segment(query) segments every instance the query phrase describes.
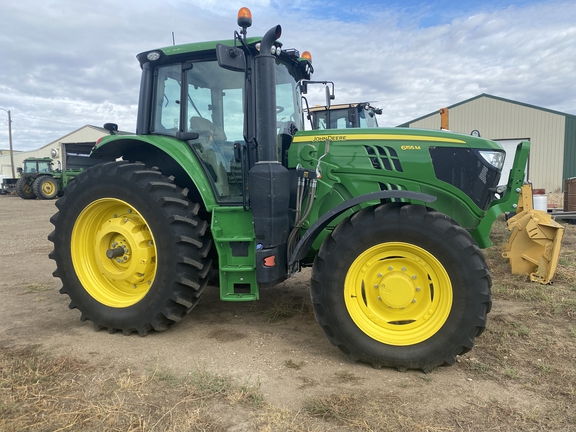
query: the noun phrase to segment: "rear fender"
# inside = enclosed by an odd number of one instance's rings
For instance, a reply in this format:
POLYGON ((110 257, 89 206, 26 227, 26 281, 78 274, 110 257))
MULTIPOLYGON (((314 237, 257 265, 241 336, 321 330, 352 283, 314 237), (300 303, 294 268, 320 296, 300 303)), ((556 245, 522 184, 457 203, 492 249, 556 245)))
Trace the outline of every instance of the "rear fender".
POLYGON ((170 176, 182 171, 188 176, 188 182, 178 178, 177 184, 194 185, 198 192, 207 210, 211 211, 217 204, 211 185, 200 162, 187 142, 169 136, 147 135, 132 135, 125 136, 111 135, 106 137, 93 148, 90 156, 96 158, 107 157, 119 158, 129 156, 130 158, 157 166, 163 165, 165 169, 161 169, 164 175, 170 176), (156 155, 152 160, 144 160, 146 155, 156 155))

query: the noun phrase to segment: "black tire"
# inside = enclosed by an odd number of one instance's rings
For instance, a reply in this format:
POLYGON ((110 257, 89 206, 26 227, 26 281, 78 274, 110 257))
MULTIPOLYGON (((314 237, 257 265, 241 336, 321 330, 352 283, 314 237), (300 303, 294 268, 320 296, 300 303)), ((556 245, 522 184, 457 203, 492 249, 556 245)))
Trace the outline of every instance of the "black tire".
POLYGON ((111 334, 120 329, 125 335, 137 331, 142 337, 152 330, 163 331, 182 319, 197 303, 206 284, 211 262, 207 257, 212 242, 204 236, 208 224, 197 216, 200 205, 189 202, 185 192, 154 168, 147 168, 143 163, 110 162, 95 166, 80 174, 67 187, 66 194, 55 203, 59 210, 50 220, 55 228, 48 238, 55 244, 49 258, 56 260, 57 269, 53 274, 61 279, 63 286, 60 292, 69 296, 71 300, 69 307, 80 309, 81 320, 92 320, 96 331, 106 327, 111 334))
POLYGON ((33 184, 33 190, 36 196, 41 199, 53 199, 57 197, 60 191, 59 183, 51 176, 47 175, 43 175, 38 177, 33 184))
POLYGON ((22 177, 17 180, 15 188, 18 195, 23 199, 35 199, 36 195, 33 190, 32 183, 28 181, 27 177, 22 177))
POLYGON ((428 372, 441 364, 453 364, 457 355, 467 352, 473 347, 474 340, 485 328, 491 305, 491 279, 484 256, 468 232, 447 216, 416 205, 402 205, 394 203, 365 209, 342 221, 324 242, 313 265, 311 294, 315 315, 330 342, 341 350, 349 360, 366 362, 377 368, 384 366, 401 369, 419 369, 428 372))

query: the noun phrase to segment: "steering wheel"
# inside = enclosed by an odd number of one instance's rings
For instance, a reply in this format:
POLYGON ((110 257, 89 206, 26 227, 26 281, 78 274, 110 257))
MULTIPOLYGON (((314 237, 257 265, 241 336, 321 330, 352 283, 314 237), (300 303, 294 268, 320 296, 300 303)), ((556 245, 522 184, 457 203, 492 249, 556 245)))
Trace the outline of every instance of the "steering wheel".
POLYGON ((278 114, 284 111, 285 108, 282 106, 277 105, 276 108, 276 113, 278 114))

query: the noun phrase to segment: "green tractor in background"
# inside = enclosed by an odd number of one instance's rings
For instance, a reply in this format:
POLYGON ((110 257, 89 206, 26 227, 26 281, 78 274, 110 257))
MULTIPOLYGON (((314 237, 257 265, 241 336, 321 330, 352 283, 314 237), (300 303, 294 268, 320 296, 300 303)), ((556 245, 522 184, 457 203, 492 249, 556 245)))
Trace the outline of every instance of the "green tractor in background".
POLYGON ((362 102, 358 103, 349 103, 333 105, 329 104, 325 105, 319 105, 312 107, 306 107, 305 112, 313 130, 324 129, 372 128, 378 127, 376 116, 382 114, 382 109, 374 107, 368 102, 362 102))
POLYGON ((53 170, 53 160, 47 157, 45 158, 28 158, 24 160, 24 166, 22 170, 19 169, 19 176, 15 188, 18 195, 24 199, 33 199, 37 198, 44 199, 52 199, 57 197, 62 192, 69 182, 83 170, 53 170))
POLYGON ((498 187, 505 153, 495 141, 443 131, 390 128, 361 128, 303 131, 303 106, 313 70, 310 55, 280 44, 281 26, 272 27, 263 37, 246 37, 252 15, 243 7, 233 40, 187 44, 148 51, 137 55, 142 71, 136 135, 116 135, 117 124, 104 125, 111 134, 97 142, 90 156, 122 159, 97 165, 79 174, 56 204, 58 211, 51 219, 55 230, 48 236, 55 246, 50 255, 58 267, 53 275, 63 280, 61 292, 71 297, 70 307, 81 310, 81 320, 91 320, 96 330, 140 334, 166 330, 183 319, 198 303, 211 275, 216 272, 222 301, 253 301, 306 266, 311 266, 311 295, 315 316, 330 342, 350 360, 366 362, 377 368, 384 366, 429 371, 441 364, 452 364, 457 356, 470 350, 485 327, 491 306, 491 277, 481 248, 490 246, 489 234, 492 224, 501 213, 514 210, 524 178, 529 142, 519 144, 508 184, 498 187))

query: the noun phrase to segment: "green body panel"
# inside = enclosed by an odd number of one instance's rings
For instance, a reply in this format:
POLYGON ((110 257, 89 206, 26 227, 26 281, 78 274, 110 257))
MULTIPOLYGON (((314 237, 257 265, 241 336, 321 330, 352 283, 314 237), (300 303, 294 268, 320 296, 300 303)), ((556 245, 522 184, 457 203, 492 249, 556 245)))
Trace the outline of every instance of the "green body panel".
POLYGON ((190 148, 185 142, 173 137, 154 135, 139 135, 129 136, 111 135, 103 138, 92 151, 92 154, 101 154, 104 156, 112 156, 119 157, 124 154, 129 148, 138 146, 144 144, 150 145, 157 148, 166 154, 182 167, 196 187, 201 196, 204 205, 209 212, 218 206, 211 184, 207 178, 199 160, 190 148))
POLYGON ((56 179, 61 180, 60 184, 62 188, 65 188, 68 184, 71 181, 84 170, 80 169, 78 170, 64 170, 59 172, 57 171, 53 173, 53 177, 56 179))
MULTIPOLYGON (((505 211, 512 211, 518 200, 517 184, 520 174, 512 175, 505 198, 492 203, 487 212, 481 209, 463 192, 454 186, 436 178, 429 151, 430 147, 462 147, 478 149, 502 149, 496 142, 470 136, 441 131, 392 128, 358 129, 298 132, 289 151, 289 166, 294 167, 300 164, 308 169, 316 169, 319 159, 325 152, 327 138, 329 142, 328 153, 322 159, 320 165, 321 177, 318 182, 315 202, 304 228, 315 222, 318 218, 335 206, 353 197, 381 190, 405 190, 425 193, 438 198, 429 206, 448 215, 470 231, 481 247, 490 246, 489 234, 492 223, 497 216, 505 211), (389 169, 374 169, 373 158, 367 154, 366 147, 374 148, 374 146, 385 147, 389 162, 389 169)), ((314 257, 328 233, 345 217, 358 209, 352 209, 334 221, 315 241, 308 257, 314 257)), ((516 155, 526 161, 529 146, 525 142, 523 155, 516 155)), ((366 202, 363 206, 377 205, 379 202, 366 202)), ((515 167, 522 166, 522 161, 516 161, 515 167)))

